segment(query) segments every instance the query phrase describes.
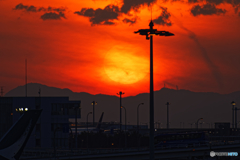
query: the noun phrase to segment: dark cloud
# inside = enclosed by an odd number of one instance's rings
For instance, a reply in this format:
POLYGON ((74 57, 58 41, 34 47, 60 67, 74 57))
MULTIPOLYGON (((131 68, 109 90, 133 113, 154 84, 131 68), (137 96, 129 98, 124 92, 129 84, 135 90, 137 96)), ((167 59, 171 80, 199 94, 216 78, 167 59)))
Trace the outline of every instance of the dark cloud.
POLYGON ((54 8, 49 6, 47 9, 49 11, 63 12, 67 10, 64 8, 54 8))
POLYGON ((33 12, 48 11, 63 12, 67 10, 64 8, 54 8, 49 6, 48 8, 40 7, 38 8, 32 5, 31 6, 25 5, 24 6, 21 2, 20 4, 16 5, 14 9, 15 10, 24 10, 29 12, 33 12))
POLYGON ((203 0, 188 0, 188 3, 197 3, 203 0))
POLYGON ((233 6, 240 5, 240 0, 227 0, 231 2, 233 6))
POLYGON ((47 9, 43 7, 39 7, 41 8, 38 8, 38 12, 43 11, 47 11, 47 9))
POLYGON ((105 25, 112 25, 116 23, 110 21, 106 21, 102 24, 105 25))
POLYGON ((46 13, 41 16, 41 19, 46 20, 60 20, 62 18, 66 18, 64 14, 65 13, 60 12, 58 13, 52 12, 48 12, 50 13, 46 13))
POLYGON ((125 13, 126 14, 132 9, 136 11, 138 10, 141 5, 147 4, 148 6, 152 3, 154 3, 158 0, 123 0, 123 4, 124 3, 122 7, 121 8, 121 12, 125 13))
POLYGON ((238 11, 238 7, 235 7, 235 13, 239 12, 238 11))
POLYGON ((118 15, 120 12, 118 6, 112 5, 108 5, 103 9, 99 8, 95 10, 94 10, 91 8, 82 8, 81 11, 79 11, 73 12, 76 14, 87 17, 90 17, 90 21, 92 24, 93 25, 97 24, 112 25, 116 23, 109 21, 112 20, 117 19, 118 15))
POLYGON ((215 14, 220 15, 218 14, 223 14, 227 11, 224 9, 223 9, 215 8, 217 7, 213 4, 209 4, 209 3, 202 6, 198 5, 196 5, 191 9, 191 13, 195 16, 202 15, 200 14, 205 15, 211 15, 215 14))
POLYGON ((130 23, 131 26, 133 24, 136 23, 137 18, 134 18, 130 19, 126 18, 122 21, 125 23, 130 23))
POLYGON ((38 8, 32 5, 31 6, 25 5, 24 6, 21 2, 20 4, 16 5, 14 9, 15 10, 24 10, 28 12, 48 12, 44 14, 43 14, 40 18, 44 20, 50 19, 55 20, 60 20, 62 18, 66 18, 63 12, 67 10, 64 8, 54 8, 49 6, 48 8, 40 7, 38 8))
POLYGON ((156 24, 162 25, 165 26, 163 25, 171 26, 172 24, 170 20, 169 21, 169 17, 172 15, 167 11, 167 8, 161 7, 162 11, 161 15, 156 19, 155 19, 152 21, 156 24))
POLYGON ((82 10, 80 11, 76 11, 75 14, 76 14, 88 17, 94 17, 95 15, 95 10, 91 9, 93 8, 86 9, 88 8, 82 8, 82 10))
POLYGON ((219 5, 223 3, 227 3, 232 4, 233 7, 240 4, 240 0, 188 0, 188 2, 195 1, 201 2, 205 1, 207 3, 216 4, 214 5, 219 5))
MULTIPOLYGON (((107 6, 103 9, 99 8, 95 10, 92 8, 83 8, 79 11, 73 12, 76 14, 87 17, 90 17, 90 21, 92 25, 99 24, 107 25, 111 25, 116 24, 111 20, 117 20, 119 15, 122 13, 126 14, 132 9, 136 11, 138 10, 141 5, 143 5, 147 4, 148 6, 153 3, 157 1, 158 0, 123 0, 123 4, 121 8, 121 9, 117 6, 113 5, 109 5, 107 6)), ((124 23, 128 23, 132 24, 136 23, 136 19, 130 19, 126 18, 123 21, 124 23)))
POLYGON ((23 10, 23 9, 27 10, 28 8, 28 6, 26 6, 21 3, 17 5, 16 5, 14 9, 19 10, 23 10))
POLYGON ((28 11, 32 12, 36 12, 37 10, 37 8, 36 7, 31 5, 31 6, 28 7, 27 10, 28 11))
MULTIPOLYGON (((218 5, 222 3, 227 2, 227 0, 206 0, 207 3, 210 3, 218 5)), ((230 1, 229 0, 229 2, 230 2, 230 1)))

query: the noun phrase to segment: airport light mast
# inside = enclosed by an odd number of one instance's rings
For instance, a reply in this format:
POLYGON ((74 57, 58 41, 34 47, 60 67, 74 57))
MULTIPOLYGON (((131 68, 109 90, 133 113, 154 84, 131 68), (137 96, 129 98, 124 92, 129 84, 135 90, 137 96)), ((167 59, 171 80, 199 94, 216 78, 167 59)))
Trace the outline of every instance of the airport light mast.
POLYGON ((172 36, 175 34, 165 31, 157 31, 157 29, 153 29, 154 23, 153 25, 152 19, 150 23, 149 22, 150 29, 141 29, 133 33, 138 33, 141 35, 145 35, 147 40, 151 39, 150 40, 150 117, 150 136, 149 140, 150 150, 150 160, 154 160, 154 104, 153 81, 153 48, 152 37, 153 35, 168 36, 172 36), (150 34, 150 39, 149 37, 150 34))

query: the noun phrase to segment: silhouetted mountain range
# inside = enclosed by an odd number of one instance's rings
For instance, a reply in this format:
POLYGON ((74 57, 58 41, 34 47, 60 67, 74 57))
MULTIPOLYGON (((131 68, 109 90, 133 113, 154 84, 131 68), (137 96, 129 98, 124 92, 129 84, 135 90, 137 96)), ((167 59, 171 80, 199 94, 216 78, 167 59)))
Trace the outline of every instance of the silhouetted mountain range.
MULTIPOLYGON (((231 122, 232 110, 231 102, 236 101, 236 106, 240 105, 240 91, 227 94, 221 94, 209 92, 194 92, 186 90, 175 90, 166 88, 162 88, 161 90, 155 92, 154 96, 155 105, 154 109, 156 122, 162 122, 161 126, 165 128, 166 127, 167 111, 166 102, 170 102, 169 110, 170 116, 170 127, 180 127, 180 122, 184 122, 184 127, 190 127, 190 123, 196 123, 198 118, 203 118, 204 123, 225 122, 231 122)), ((119 122, 119 112, 120 102, 119 97, 115 96, 98 94, 97 95, 93 95, 83 92, 77 93, 70 90, 57 88, 35 83, 28 83, 28 96, 39 96, 38 92, 41 87, 41 97, 49 96, 56 97, 61 96, 65 96, 69 97, 69 100, 81 100, 81 122, 85 122, 87 113, 92 111, 91 101, 97 101, 97 105, 95 107, 95 122, 99 119, 101 112, 105 112, 103 119, 106 122, 115 121, 119 122)), ((145 104, 140 106, 139 113, 139 123, 148 123, 149 119, 149 93, 142 93, 135 96, 125 97, 122 98, 122 105, 127 109, 127 120, 128 124, 137 124, 137 105, 143 102, 145 104)), ((5 94, 5 97, 14 97, 25 96, 25 86, 20 86, 5 94)), ((122 120, 124 126, 125 121, 124 109, 122 109, 122 120)), ((92 121, 92 115, 89 115, 89 122, 92 121)), ((209 124, 203 124, 204 127, 209 127, 209 124)))

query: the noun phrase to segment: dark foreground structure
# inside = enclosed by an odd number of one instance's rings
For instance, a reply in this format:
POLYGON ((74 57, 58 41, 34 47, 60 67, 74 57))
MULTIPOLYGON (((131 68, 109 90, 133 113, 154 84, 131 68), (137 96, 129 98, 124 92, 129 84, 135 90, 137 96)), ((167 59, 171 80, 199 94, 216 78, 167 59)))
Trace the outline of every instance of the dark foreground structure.
POLYGON ((20 157, 26 144, 37 121, 41 114, 42 110, 30 110, 26 112, 20 117, 20 118, 8 131, 2 138, 0 141, 0 160, 18 160, 20 157))

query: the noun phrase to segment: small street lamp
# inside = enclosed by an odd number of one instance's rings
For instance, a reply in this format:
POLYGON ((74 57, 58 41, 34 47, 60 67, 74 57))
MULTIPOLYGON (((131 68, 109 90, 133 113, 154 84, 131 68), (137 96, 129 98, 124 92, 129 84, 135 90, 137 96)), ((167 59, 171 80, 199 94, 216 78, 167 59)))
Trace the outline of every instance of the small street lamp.
POLYGON ((233 101, 231 102, 232 106, 232 128, 234 128, 234 106, 237 104, 233 101))
POLYGON ((140 103, 137 108, 137 133, 139 133, 139 109, 140 105, 144 105, 144 103, 140 103))
POLYGON ((93 125, 94 127, 95 119, 95 113, 94 106, 97 105, 97 102, 93 101, 92 102, 91 104, 93 105, 93 113, 92 111, 93 115, 93 125))
POLYGON ((168 102, 166 103, 167 107, 167 129, 169 129, 169 107, 170 103, 168 102))
POLYGON ((92 112, 89 112, 87 115, 87 150, 88 148, 88 118, 89 114, 92 114, 92 112))
POLYGON ((237 111, 240 110, 240 108, 239 110, 236 106, 235 108, 235 128, 237 129, 238 128, 237 119, 237 111))
POLYGON ((127 135, 126 131, 127 119, 126 120, 127 117, 126 112, 126 108, 123 106, 120 107, 123 108, 124 108, 125 112, 125 149, 127 146, 127 138, 126 133, 127 135))
POLYGON ((198 130, 198 124, 199 120, 203 120, 203 118, 200 118, 197 120, 196 127, 198 130))
POLYGON ((192 129, 192 123, 189 123, 191 126, 192 129))
POLYGON ((122 114, 121 110, 122 104, 122 95, 125 94, 125 92, 124 94, 121 90, 118 94, 117 92, 117 95, 120 95, 120 131, 121 133, 122 125, 122 114))

